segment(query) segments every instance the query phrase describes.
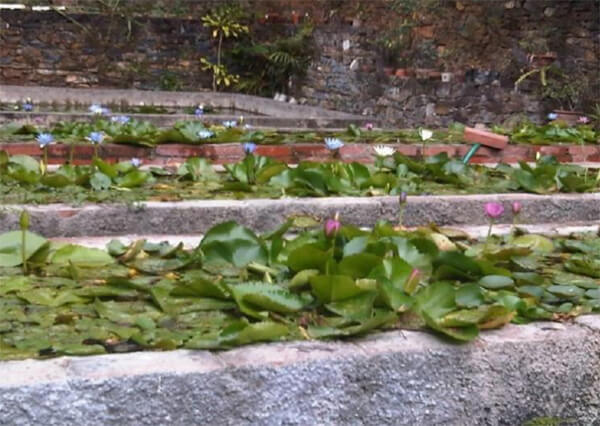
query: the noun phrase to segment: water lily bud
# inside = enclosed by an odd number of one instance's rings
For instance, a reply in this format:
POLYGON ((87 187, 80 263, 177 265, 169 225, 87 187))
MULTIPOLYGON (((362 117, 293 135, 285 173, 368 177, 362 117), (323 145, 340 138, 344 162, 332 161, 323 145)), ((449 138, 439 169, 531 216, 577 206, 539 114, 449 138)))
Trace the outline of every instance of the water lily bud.
POLYGON ((495 202, 490 202, 485 204, 485 212, 489 218, 494 219, 499 218, 504 212, 504 208, 502 204, 495 202))
POLYGON ((406 204, 407 200, 407 193, 404 191, 402 191, 399 196, 399 204, 402 205, 406 204))
POLYGON ((513 214, 516 215, 517 215, 520 213, 522 206, 520 202, 516 201, 511 204, 513 214))
POLYGON ((25 210, 24 209, 21 213, 20 218, 20 226, 21 230, 27 230, 29 227, 29 215, 27 211, 25 210))
POLYGON ((341 227, 341 223, 335 218, 333 219, 327 219, 325 223, 324 228, 325 235, 329 238, 334 237, 337 233, 341 227))

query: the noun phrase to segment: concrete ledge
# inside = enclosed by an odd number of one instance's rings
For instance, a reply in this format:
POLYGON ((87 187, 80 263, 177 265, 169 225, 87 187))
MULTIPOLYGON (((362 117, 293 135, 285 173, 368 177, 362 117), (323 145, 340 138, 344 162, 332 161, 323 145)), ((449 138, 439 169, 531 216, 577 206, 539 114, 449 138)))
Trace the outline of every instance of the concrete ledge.
MULTIPOLYGON (((178 202, 147 202, 132 206, 111 204, 74 207, 63 205, 28 206, 16 205, 0 206, 0 232, 18 229, 18 220, 21 209, 26 208, 31 216, 31 230, 47 237, 107 236, 129 234, 151 234, 159 230, 163 234, 194 234, 203 233, 214 225, 229 220, 234 220, 257 231, 266 231, 276 228, 292 215, 308 215, 321 222, 339 211, 342 221, 360 226, 372 226, 378 220, 398 221, 398 197, 328 197, 330 198, 223 200, 209 200, 178 202)), ((523 205, 519 223, 562 223, 581 222, 600 223, 600 193, 588 194, 565 194, 546 196, 523 194, 504 194, 449 196, 409 196, 403 223, 408 226, 425 225, 431 223, 442 225, 484 225, 488 222, 483 210, 484 203, 492 201, 505 203, 506 212, 497 223, 513 223, 509 205, 513 201, 520 201, 523 205)))
MULTIPOLYGON (((218 124, 230 120, 239 120, 240 115, 244 115, 244 123, 257 127, 277 128, 284 127, 310 129, 335 129, 353 124, 360 126, 374 120, 362 116, 340 117, 325 114, 318 116, 305 115, 300 111, 294 115, 290 113, 284 117, 261 115, 247 115, 243 113, 236 115, 208 114, 201 117, 203 123, 218 124)), ((0 112, 0 124, 11 122, 33 122, 43 126, 48 126, 63 121, 82 121, 95 122, 99 116, 87 113, 70 113, 54 112, 42 113, 36 112, 32 113, 20 112, 0 112)), ((141 121, 148 121, 158 126, 173 126, 177 121, 196 120, 195 116, 187 114, 126 114, 131 118, 141 121)), ((119 114, 111 114, 115 116, 119 114)))
POLYGON ((302 116, 313 119, 326 118, 366 118, 361 116, 309 106, 285 103, 266 98, 233 93, 215 92, 191 92, 147 91, 127 89, 82 89, 58 87, 0 85, 0 101, 10 103, 18 103, 29 97, 35 103, 65 103, 69 102, 84 104, 118 104, 122 102, 132 105, 137 105, 143 102, 146 105, 155 105, 173 107, 191 107, 203 104, 207 104, 219 108, 237 109, 264 115, 280 117, 295 117, 302 116))
POLYGON ((518 425, 537 417, 562 418, 567 424, 590 425, 600 422, 600 317, 588 315, 574 324, 539 323, 523 326, 510 325, 496 331, 487 332, 470 345, 455 345, 423 332, 400 331, 375 334, 365 338, 346 342, 293 342, 250 346, 224 352, 184 351, 97 356, 86 358, 62 358, 45 361, 17 361, 0 363, 0 424, 92 425, 121 424, 307 425, 312 424, 479 425, 518 425))

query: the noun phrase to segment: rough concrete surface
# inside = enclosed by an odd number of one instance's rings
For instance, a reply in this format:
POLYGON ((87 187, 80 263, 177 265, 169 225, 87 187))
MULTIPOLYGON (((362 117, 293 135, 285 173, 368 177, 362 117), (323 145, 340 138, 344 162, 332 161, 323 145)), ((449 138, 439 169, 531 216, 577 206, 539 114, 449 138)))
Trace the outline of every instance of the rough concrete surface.
POLYGON ((456 345, 424 332, 399 331, 375 334, 365 338, 342 342, 298 342, 255 345, 224 352, 184 351, 95 356, 87 358, 62 358, 44 361, 16 361, 0 363, 0 425, 90 425, 113 424, 124 425, 193 424, 231 425, 516 425, 540 417, 561 418, 566 424, 585 425, 600 424, 600 317, 588 315, 573 324, 539 323, 522 326, 509 325, 499 330, 486 332, 472 344, 456 345))
MULTIPOLYGON (((136 205, 87 205, 80 207, 61 205, 33 206, 0 206, 0 232, 17 229, 20 210, 26 207, 31 216, 31 230, 48 237, 106 236, 128 234, 149 234, 159 232, 163 234, 190 234, 203 233, 214 225, 225 221, 234 220, 257 231, 266 231, 276 228, 290 216, 299 215, 310 215, 321 221, 339 212, 342 221, 360 226, 371 226, 378 220, 398 221, 398 197, 331 197, 325 198, 242 200, 208 200, 171 203, 147 202, 136 205)), ((523 206, 519 219, 519 223, 541 223, 600 222, 600 193, 543 196, 526 194, 504 194, 457 196, 417 196, 409 197, 404 216, 404 224, 410 226, 434 223, 441 225, 484 225, 489 222, 482 209, 486 202, 495 201, 504 203, 506 212, 497 223, 511 223, 510 202, 518 200, 523 206)))

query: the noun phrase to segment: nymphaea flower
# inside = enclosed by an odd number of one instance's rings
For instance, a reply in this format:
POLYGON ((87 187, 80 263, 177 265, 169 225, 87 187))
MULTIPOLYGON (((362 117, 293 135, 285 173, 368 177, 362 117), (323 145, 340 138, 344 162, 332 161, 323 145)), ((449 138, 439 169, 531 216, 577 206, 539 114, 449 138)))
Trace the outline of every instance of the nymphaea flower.
POLYGON ((36 138, 36 140, 39 144, 40 148, 44 148, 48 145, 54 142, 54 138, 52 134, 48 133, 40 133, 36 138))
POLYGON ((90 113, 98 115, 104 115, 110 113, 109 109, 98 104, 92 104, 88 109, 90 113))
POLYGON ((338 150, 344 146, 344 142, 341 139, 337 138, 325 138, 324 141, 327 148, 328 149, 333 151, 338 150))
POLYGON ((222 123, 225 128, 233 128, 237 126, 237 121, 233 120, 229 120, 231 121, 223 121, 223 123, 222 123))
POLYGON ((504 208, 502 204, 495 202, 487 202, 484 207, 486 215, 491 219, 496 219, 500 217, 504 212, 504 208))
POLYGON ((203 105, 198 105, 194 112, 195 116, 198 117, 204 115, 204 109, 203 105))
POLYGON ((577 121, 580 124, 588 124, 590 121, 590 119, 586 116, 580 116, 577 121))
POLYGON ((206 139, 210 138, 214 136, 214 132, 204 129, 205 130, 200 130, 197 134, 200 139, 206 139))
POLYGON ((111 121, 114 123, 122 124, 126 124, 130 122, 131 118, 127 116, 123 115, 121 115, 117 116, 111 117, 111 121))
POLYGON ((554 113, 549 113, 547 116, 548 119, 551 120, 556 120, 558 118, 558 114, 554 113))
POLYGON ((246 155, 248 155, 253 154, 256 149, 256 144, 251 142, 248 142, 243 144, 243 150, 246 155))
POLYGON ((511 203, 512 214, 513 213, 514 215, 518 215, 520 212, 522 208, 521 202, 515 201, 511 203))
POLYGON ((33 103, 31 99, 29 98, 28 97, 22 105, 22 107, 23 111, 27 112, 31 112, 33 109, 33 103))
POLYGON ((87 138, 85 139, 89 140, 92 144, 101 144, 103 141, 105 137, 104 133, 100 132, 91 132, 87 138))
POLYGON ((142 160, 138 158, 132 158, 130 161, 131 165, 133 165, 135 167, 140 167, 142 164, 142 160))
POLYGON ((418 131, 418 133, 422 141, 425 141, 429 139, 433 136, 433 132, 431 130, 420 128, 418 131))
POLYGON ((392 156, 396 151, 395 148, 387 146, 382 145, 378 145, 374 147, 374 150, 377 156, 384 157, 392 156))
POLYGON ((338 218, 338 214, 333 218, 328 219, 325 221, 324 228, 324 232, 326 236, 326 237, 331 238, 335 236, 341 228, 341 224, 338 218))

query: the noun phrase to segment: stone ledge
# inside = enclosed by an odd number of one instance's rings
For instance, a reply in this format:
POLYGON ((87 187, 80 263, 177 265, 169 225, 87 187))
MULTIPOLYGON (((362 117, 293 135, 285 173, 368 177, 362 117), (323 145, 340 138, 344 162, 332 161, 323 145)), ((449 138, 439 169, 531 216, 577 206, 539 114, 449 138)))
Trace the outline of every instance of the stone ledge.
POLYGON ((124 102, 130 105, 136 105, 140 104, 173 107, 192 107, 202 104, 207 104, 219 108, 237 109, 280 118, 305 116, 304 117, 317 120, 323 118, 353 118, 362 120, 366 117, 316 107, 279 102, 268 98, 232 93, 219 92, 149 91, 126 89, 82 89, 57 87, 0 85, 0 98, 3 102, 16 103, 21 102, 27 98, 31 98, 34 103, 56 103, 63 104, 69 101, 84 104, 118 104, 124 102))
MULTIPOLYGON (((240 143, 224 143, 222 144, 162 144, 152 148, 118 144, 103 144, 99 150, 99 154, 105 161, 114 162, 128 160, 133 157, 141 158, 145 164, 164 165, 179 163, 191 156, 205 157, 218 164, 242 160, 244 154, 240 143)), ((535 160, 538 152, 543 155, 553 155, 561 162, 600 162, 600 145, 509 145, 503 150, 496 150, 482 147, 471 160, 472 163, 516 163, 522 161, 530 162, 535 160)), ((321 143, 296 143, 277 145, 258 145, 256 153, 290 163, 311 160, 322 161, 333 156, 321 143)), ((405 156, 419 158, 424 154, 428 156, 444 153, 451 157, 463 157, 471 147, 466 144, 427 144, 424 149, 418 144, 393 143, 385 145, 392 147, 405 156)), ((340 149, 339 158, 346 162, 372 163, 374 159, 374 146, 368 139, 361 143, 349 143, 340 149)), ((40 157, 42 153, 37 144, 32 142, 0 142, 0 149, 11 155, 28 155, 40 157)), ((49 162, 53 164, 63 163, 69 156, 70 144, 55 144, 48 147, 49 162)), ((74 163, 88 165, 93 155, 92 145, 82 144, 73 146, 74 163)))
MULTIPOLYGON (((226 220, 234 220, 257 231, 265 232, 276 228, 292 215, 308 215, 321 222, 339 212, 342 221, 359 226, 373 226, 377 220, 398 221, 398 197, 328 197, 316 198, 226 200, 207 200, 176 202, 143 202, 133 206, 111 204, 87 205, 80 207, 56 204, 52 205, 0 205, 0 232, 18 229, 19 212, 26 207, 31 217, 31 230, 47 237, 107 236, 129 234, 147 234, 159 229, 162 234, 202 234, 213 226, 226 220)), ((484 203, 492 201, 505 203, 505 211, 510 212, 510 202, 519 200, 523 206, 518 222, 525 224, 545 223, 600 222, 600 193, 586 194, 559 194, 546 196, 526 194, 487 194, 444 196, 410 196, 404 215, 404 225, 409 226, 425 225, 432 223, 443 225, 485 225, 488 219, 483 212, 484 203)), ((497 223, 512 224, 512 216, 507 212, 497 223)))
POLYGON ((520 424, 537 417, 556 417, 580 424, 596 424, 600 419, 600 332, 577 324, 535 323, 523 326, 509 325, 499 330, 486 332, 475 342, 463 345, 448 343, 428 333, 408 331, 386 332, 344 342, 311 341, 254 345, 216 353, 197 351, 149 352, 81 358, 61 358, 44 361, 29 360, 0 363, 0 424, 177 424, 260 425, 283 424, 298 425, 311 424, 480 425, 520 424))

